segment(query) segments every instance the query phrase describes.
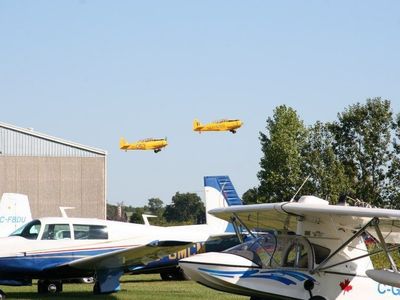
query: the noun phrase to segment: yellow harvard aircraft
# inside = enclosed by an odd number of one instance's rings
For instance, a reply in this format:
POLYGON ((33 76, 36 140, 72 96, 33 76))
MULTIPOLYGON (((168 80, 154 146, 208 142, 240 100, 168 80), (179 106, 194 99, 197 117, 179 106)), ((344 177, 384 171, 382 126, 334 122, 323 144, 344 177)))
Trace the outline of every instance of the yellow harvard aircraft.
POLYGON ((162 148, 167 146, 168 145, 166 137, 165 139, 155 139, 151 138, 137 141, 137 142, 132 143, 128 143, 124 138, 120 138, 120 149, 125 151, 130 150, 152 150, 156 153, 160 152, 162 148))
POLYGON ((203 131, 229 131, 233 133, 233 134, 236 133, 236 129, 240 128, 243 124, 243 122, 237 119, 225 119, 209 123, 203 125, 198 121, 200 120, 195 119, 193 123, 193 129, 194 131, 198 131, 200 133, 203 131))

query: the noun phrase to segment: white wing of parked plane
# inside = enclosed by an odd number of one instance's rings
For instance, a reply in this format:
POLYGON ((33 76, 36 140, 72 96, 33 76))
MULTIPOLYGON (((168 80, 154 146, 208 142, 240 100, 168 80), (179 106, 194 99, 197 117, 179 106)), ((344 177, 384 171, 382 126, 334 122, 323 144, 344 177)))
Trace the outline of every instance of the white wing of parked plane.
MULTIPOLYGON (((329 205, 327 201, 311 196, 304 196, 297 202, 286 202, 265 204, 241 205, 211 210, 209 213, 219 218, 229 221, 236 217, 250 229, 267 229, 286 230, 295 232, 297 227, 297 221, 300 217, 304 222, 320 225, 321 228, 328 229, 328 234, 330 238, 339 238, 342 232, 337 228, 344 228, 352 230, 357 230, 363 227, 374 218, 378 218, 380 229, 387 243, 400 243, 400 210, 344 206, 334 205, 329 205), (315 200, 311 203, 310 199, 315 200)), ((368 229, 369 233, 376 237, 377 235, 373 227, 368 229)))
POLYGON ((109 253, 101 254, 80 259, 55 267, 60 268, 70 267, 85 270, 97 270, 118 268, 122 268, 138 264, 144 264, 154 260, 191 246, 193 242, 175 241, 155 241, 146 245, 136 246, 114 251, 109 253))

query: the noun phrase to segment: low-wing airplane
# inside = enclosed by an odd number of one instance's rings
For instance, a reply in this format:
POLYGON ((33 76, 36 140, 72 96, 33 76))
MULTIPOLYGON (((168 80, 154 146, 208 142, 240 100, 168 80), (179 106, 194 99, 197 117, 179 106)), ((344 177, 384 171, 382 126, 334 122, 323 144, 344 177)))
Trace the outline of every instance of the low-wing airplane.
POLYGON ((0 237, 4 237, 7 236, 20 227, 24 224, 32 220, 31 212, 28 198, 26 195, 14 193, 3 193, 0 202, 0 237))
POLYGON ((400 295, 400 274, 390 252, 399 250, 400 232, 400 210, 330 205, 326 201, 313 196, 303 196, 296 202, 289 202, 235 206, 209 211, 213 215, 233 223, 240 237, 240 228, 253 235, 252 239, 221 253, 205 253, 181 260, 180 265, 188 276, 207 287, 231 293, 249 296, 253 299, 308 299, 312 300, 355 299, 397 299, 400 295), (383 252, 392 270, 375 270, 370 256, 383 252), (378 247, 367 247, 365 242, 366 238, 375 240, 378 247))
MULTIPOLYGON (((32 285, 32 279, 38 279, 38 293, 58 292, 62 291, 62 280, 67 279, 90 277, 95 277, 94 293, 109 293, 119 290, 119 279, 122 274, 136 269, 150 267, 149 263, 189 247, 194 243, 206 241, 218 235, 225 236, 227 231, 230 227, 226 221, 211 216, 207 218, 208 223, 203 225, 194 225, 163 227, 84 218, 45 218, 35 219, 18 229, 8 237, 0 238, 0 285, 32 285)), ((211 180, 211 185, 218 186, 219 190, 210 187, 209 192, 212 200, 206 202, 206 210, 241 203, 225 189, 219 187, 227 184, 226 176, 215 176, 205 180, 211 180)))
POLYGON ((125 151, 130 150, 152 150, 156 153, 160 152, 162 148, 166 147, 168 145, 167 138, 161 139, 155 139, 151 138, 137 141, 133 143, 128 143, 124 138, 120 138, 120 149, 125 151))
POLYGON ((240 128, 243 124, 244 123, 240 120, 236 119, 225 119, 205 124, 201 124, 196 118, 193 122, 193 129, 194 131, 198 131, 200 133, 203 131, 229 131, 233 133, 233 134, 236 133, 236 129, 240 128))

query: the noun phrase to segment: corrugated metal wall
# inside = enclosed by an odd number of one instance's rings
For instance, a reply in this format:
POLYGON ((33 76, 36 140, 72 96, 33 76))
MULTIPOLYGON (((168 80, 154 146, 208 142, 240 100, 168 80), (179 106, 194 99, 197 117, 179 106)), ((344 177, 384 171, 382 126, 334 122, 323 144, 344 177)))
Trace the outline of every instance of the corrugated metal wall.
POLYGON ((33 217, 54 216, 61 216, 59 206, 72 206, 77 209, 68 211, 68 215, 72 217, 92 217, 104 219, 106 214, 106 155, 98 152, 57 141, 53 141, 47 137, 33 136, 26 133, 8 129, 0 126, 0 195, 5 192, 23 193, 29 197, 33 217))
POLYGON ((41 156, 83 157, 97 157, 104 156, 86 149, 81 149, 77 147, 36 136, 30 135, 26 133, 12 130, 6 128, 0 127, 0 152, 2 155, 19 156, 41 156))

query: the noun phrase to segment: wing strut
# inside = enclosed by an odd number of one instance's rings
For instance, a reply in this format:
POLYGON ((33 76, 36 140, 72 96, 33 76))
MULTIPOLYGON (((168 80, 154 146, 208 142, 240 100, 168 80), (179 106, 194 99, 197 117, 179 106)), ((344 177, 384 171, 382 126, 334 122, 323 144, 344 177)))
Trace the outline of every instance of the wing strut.
POLYGON ((248 232, 253 238, 257 238, 257 237, 244 223, 237 215, 236 213, 233 213, 234 218, 231 218, 235 221, 238 221, 248 232))
POLYGON ((384 252, 387 258, 391 265, 393 271, 397 273, 398 271, 396 264, 393 259, 389 251, 388 250, 387 245, 385 241, 381 231, 379 227, 379 219, 377 219, 373 224, 374 226, 380 242, 384 252))
MULTIPOLYGON (((333 265, 330 265, 326 267, 325 266, 331 259, 334 256, 338 253, 343 249, 355 239, 361 235, 369 226, 374 225, 377 223, 379 224, 379 219, 375 217, 374 217, 364 226, 360 229, 351 237, 323 261, 315 268, 309 272, 313 274, 319 271, 320 271, 333 267, 333 265)), ((345 262, 341 262, 340 264, 344 263, 345 262)))

